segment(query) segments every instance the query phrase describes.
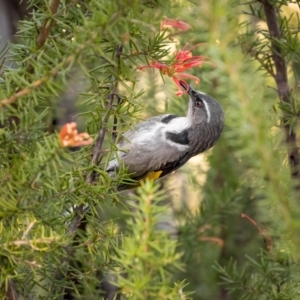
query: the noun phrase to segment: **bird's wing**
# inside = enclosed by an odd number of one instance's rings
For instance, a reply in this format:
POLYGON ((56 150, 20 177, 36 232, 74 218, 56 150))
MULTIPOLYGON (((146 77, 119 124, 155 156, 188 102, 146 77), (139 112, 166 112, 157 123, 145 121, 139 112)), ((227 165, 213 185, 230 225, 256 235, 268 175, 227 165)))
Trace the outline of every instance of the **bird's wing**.
POLYGON ((139 186, 144 181, 148 179, 154 181, 160 178, 173 172, 179 168, 187 162, 190 158, 190 157, 189 153, 184 153, 178 160, 170 162, 167 163, 156 170, 152 171, 147 171, 137 176, 132 175, 130 181, 127 182, 126 180, 118 186, 118 190, 121 191, 135 188, 139 186))
MULTIPOLYGON (((124 161, 124 165, 128 167, 130 173, 133 173, 130 182, 120 185, 118 189, 123 190, 131 187, 135 187, 134 180, 138 186, 139 182, 148 178, 149 179, 155 180, 164 176, 179 168, 190 158, 188 133, 187 129, 190 125, 187 118, 174 115, 164 115, 151 118, 144 122, 142 122, 124 134, 124 139, 119 143, 118 148, 122 150, 119 153, 119 160, 124 161)), ((110 172, 118 168, 119 164, 118 160, 114 159, 109 165, 107 171, 110 172)))
POLYGON ((117 146, 119 150, 117 154, 117 158, 111 160, 106 171, 111 172, 119 168, 119 162, 123 160, 132 149, 134 149, 137 151, 146 148, 149 150, 149 143, 151 147, 151 143, 155 137, 160 128, 161 129, 173 119, 178 118, 178 115, 169 114, 153 117, 136 125, 129 130, 124 133, 117 146))

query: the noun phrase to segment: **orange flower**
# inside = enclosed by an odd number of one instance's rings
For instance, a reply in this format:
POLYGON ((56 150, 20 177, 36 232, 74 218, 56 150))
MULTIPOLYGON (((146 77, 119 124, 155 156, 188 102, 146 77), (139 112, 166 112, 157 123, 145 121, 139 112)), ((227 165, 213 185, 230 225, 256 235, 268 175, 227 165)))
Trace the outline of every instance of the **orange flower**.
POLYGON ((92 144, 93 140, 89 135, 88 133, 82 133, 78 134, 77 128, 77 124, 74 122, 70 122, 72 123, 66 123, 61 129, 59 135, 60 143, 62 147, 75 147, 87 145, 92 144))
POLYGON ((182 31, 186 31, 190 29, 192 27, 189 24, 183 21, 171 19, 170 18, 166 18, 161 24, 161 28, 164 28, 169 26, 180 29, 182 31))
POLYGON ((155 61, 149 64, 144 66, 138 67, 139 70, 143 70, 145 68, 156 68, 160 70, 162 74, 167 75, 172 78, 176 85, 178 89, 176 95, 180 96, 187 92, 183 91, 181 86, 179 82, 181 80, 187 85, 184 79, 189 78, 195 80, 196 84, 200 82, 199 78, 189 74, 183 72, 187 70, 197 66, 201 67, 204 62, 204 56, 193 56, 191 50, 192 50, 199 45, 196 45, 187 50, 185 50, 188 44, 186 44, 182 50, 175 52, 174 58, 170 64, 162 63, 155 61))

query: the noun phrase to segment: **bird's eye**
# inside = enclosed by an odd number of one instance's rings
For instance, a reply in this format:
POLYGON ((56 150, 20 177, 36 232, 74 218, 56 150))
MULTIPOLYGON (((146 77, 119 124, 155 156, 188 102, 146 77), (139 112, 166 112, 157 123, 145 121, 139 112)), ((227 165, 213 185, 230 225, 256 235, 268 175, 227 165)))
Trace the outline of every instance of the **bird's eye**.
POLYGON ((195 106, 197 107, 201 107, 202 105, 202 101, 198 100, 195 102, 195 106))

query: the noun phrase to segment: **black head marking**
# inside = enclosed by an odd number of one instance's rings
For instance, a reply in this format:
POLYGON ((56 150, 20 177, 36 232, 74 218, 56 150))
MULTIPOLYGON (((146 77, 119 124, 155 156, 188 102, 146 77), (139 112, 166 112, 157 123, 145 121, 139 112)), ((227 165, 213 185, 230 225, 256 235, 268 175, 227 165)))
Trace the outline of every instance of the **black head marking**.
POLYGON ((170 132, 166 132, 166 138, 175 143, 183 145, 189 145, 188 132, 188 130, 184 130, 184 131, 177 133, 170 132))

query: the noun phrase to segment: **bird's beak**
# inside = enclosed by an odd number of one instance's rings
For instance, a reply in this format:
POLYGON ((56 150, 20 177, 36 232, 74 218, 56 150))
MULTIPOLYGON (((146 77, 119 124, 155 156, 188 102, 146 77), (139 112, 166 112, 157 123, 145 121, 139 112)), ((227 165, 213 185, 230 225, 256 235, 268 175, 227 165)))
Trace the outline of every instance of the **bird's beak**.
POLYGON ((193 90, 187 83, 183 81, 179 81, 180 85, 182 86, 184 90, 186 90, 189 95, 191 96, 191 93, 193 90))

